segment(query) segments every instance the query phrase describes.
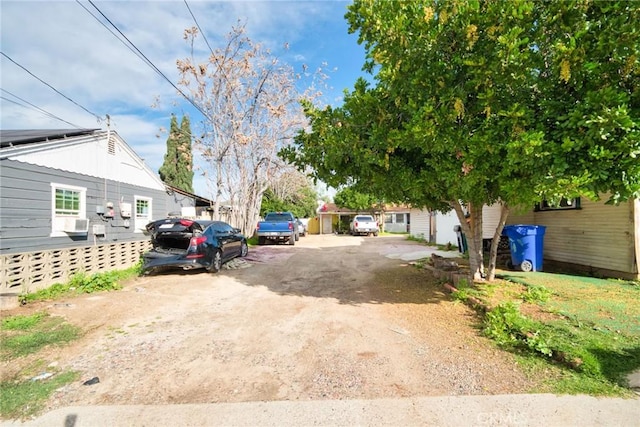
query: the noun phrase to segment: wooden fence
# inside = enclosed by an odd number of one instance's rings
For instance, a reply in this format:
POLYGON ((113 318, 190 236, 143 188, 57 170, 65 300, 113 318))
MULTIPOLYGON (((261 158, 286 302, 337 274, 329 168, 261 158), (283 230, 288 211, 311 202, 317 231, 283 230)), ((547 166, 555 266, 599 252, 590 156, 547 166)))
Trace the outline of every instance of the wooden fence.
POLYGON ((73 274, 80 271, 90 273, 120 269, 125 269, 137 263, 142 253, 152 248, 149 240, 143 241, 133 241, 82 247, 2 255, 0 257, 0 292, 4 294, 32 292, 45 288, 53 284, 66 282, 73 274))

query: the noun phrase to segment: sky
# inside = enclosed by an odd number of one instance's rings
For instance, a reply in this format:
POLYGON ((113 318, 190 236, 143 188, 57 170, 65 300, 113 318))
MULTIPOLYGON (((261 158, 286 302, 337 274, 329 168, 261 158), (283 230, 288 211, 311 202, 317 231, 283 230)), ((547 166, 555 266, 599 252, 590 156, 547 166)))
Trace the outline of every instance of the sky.
MULTIPOLYGON (((357 34, 348 34, 348 25, 344 17, 349 2, 336 0, 292 1, 220 1, 198 0, 130 1, 115 0, 13 1, 1 0, 0 5, 0 88, 0 129, 44 129, 107 128, 106 115, 110 116, 110 125, 156 174, 166 151, 167 134, 163 130, 169 128, 171 113, 176 114, 179 121, 184 113, 189 114, 193 129, 201 118, 167 80, 177 85, 178 76, 175 60, 189 57, 190 47, 183 38, 184 29, 196 26, 192 13, 213 49, 222 45, 225 36, 239 20, 245 23, 248 37, 272 50, 273 54, 296 70, 324 68, 328 75, 325 104, 341 105, 343 90, 352 88, 358 77, 363 76, 364 48, 357 43, 357 34), (163 77, 128 48, 118 30, 168 78, 163 77)), ((210 198, 204 179, 195 171, 194 192, 210 198)), ((208 53, 205 42, 200 38, 199 52, 208 53)))

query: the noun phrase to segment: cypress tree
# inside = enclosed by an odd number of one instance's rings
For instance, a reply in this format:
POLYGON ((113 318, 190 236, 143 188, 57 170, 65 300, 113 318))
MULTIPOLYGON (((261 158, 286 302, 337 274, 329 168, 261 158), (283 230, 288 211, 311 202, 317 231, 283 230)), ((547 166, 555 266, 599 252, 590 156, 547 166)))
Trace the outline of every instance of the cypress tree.
POLYGON ((176 177, 179 184, 178 187, 193 194, 193 178, 194 174, 193 169, 193 164, 192 143, 190 123, 188 116, 183 116, 180 127, 178 150, 177 172, 176 177))
POLYGON ((159 170, 160 179, 167 184, 177 187, 176 183, 177 165, 177 150, 179 130, 176 116, 172 114, 169 134, 166 143, 167 150, 165 154, 163 163, 159 170))
POLYGON ((160 178, 167 184, 188 192, 193 193, 193 163, 190 122, 188 116, 183 116, 179 128, 176 116, 172 114, 169 135, 167 141, 167 151, 165 155, 163 164, 159 170, 160 178))

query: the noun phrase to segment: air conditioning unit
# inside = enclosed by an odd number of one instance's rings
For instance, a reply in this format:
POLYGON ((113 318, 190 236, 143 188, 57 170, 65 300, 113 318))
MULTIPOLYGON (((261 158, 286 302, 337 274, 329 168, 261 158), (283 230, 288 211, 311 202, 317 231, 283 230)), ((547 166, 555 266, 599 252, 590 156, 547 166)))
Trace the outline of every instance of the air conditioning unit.
POLYGON ((63 231, 69 234, 88 234, 89 220, 87 219, 70 218, 66 218, 64 226, 63 231))

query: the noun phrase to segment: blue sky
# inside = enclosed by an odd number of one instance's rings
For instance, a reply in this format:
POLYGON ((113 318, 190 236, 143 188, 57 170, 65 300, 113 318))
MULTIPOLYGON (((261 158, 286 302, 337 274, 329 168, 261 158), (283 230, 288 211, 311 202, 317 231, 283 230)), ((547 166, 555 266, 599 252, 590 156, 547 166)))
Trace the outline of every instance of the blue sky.
MULTIPOLYGON (((117 33, 88 1, 2 1, 0 5, 1 33, 1 52, 64 95, 60 95, 5 57, 0 55, 1 78, 0 127, 6 129, 106 128, 106 122, 95 117, 110 116, 112 127, 145 161, 154 172, 161 166, 166 146, 166 135, 159 129, 168 128, 171 112, 181 117, 187 111, 193 124, 200 120, 170 84, 135 55, 88 12, 86 8, 117 33), (50 117, 32 106, 40 108, 64 121, 50 117)), ((329 72, 328 89, 324 91, 326 103, 340 104, 343 90, 352 88, 357 78, 363 75, 364 48, 357 44, 357 35, 348 33, 348 26, 344 18, 348 1, 239 1, 176 0, 162 1, 93 1, 97 8, 158 68, 173 82, 177 82, 176 59, 189 56, 189 47, 183 39, 184 29, 195 25, 190 13, 191 9, 212 47, 217 47, 239 18, 246 23, 247 35, 255 42, 262 43, 283 61, 301 71, 303 64, 312 69, 323 66, 329 72)), ((193 181, 196 193, 206 196, 206 185, 198 178, 193 181)))

